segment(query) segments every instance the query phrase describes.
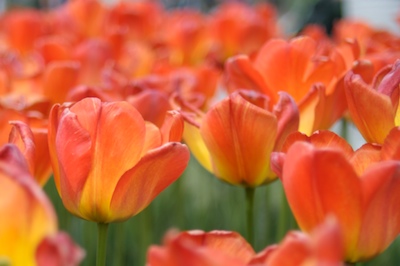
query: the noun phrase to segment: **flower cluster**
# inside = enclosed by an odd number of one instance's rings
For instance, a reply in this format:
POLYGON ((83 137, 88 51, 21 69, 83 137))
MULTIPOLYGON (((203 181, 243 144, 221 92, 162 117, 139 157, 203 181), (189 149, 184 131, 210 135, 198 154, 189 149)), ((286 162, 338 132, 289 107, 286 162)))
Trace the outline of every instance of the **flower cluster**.
POLYGON ((162 245, 152 245, 147 252, 147 265, 248 265, 341 265, 369 260, 384 252, 400 232, 400 37, 361 22, 342 19, 336 23, 331 37, 318 25, 307 25, 297 36, 287 36, 280 30, 277 10, 270 4, 248 5, 228 1, 207 14, 191 9, 167 10, 155 1, 122 1, 109 7, 98 0, 72 0, 52 10, 12 9, 0 16, 0 239, 0 264, 23 265, 80 265, 86 254, 65 232, 59 231, 56 212, 43 187, 53 178, 57 192, 65 208, 74 216, 99 224, 97 265, 105 264, 107 224, 127 220, 143 211, 157 196, 185 172, 191 155, 211 174, 223 182, 245 189, 247 240, 235 231, 219 230, 204 232, 205 228, 180 232, 172 230, 166 234, 162 245), (258 211, 254 213, 254 193, 259 187, 278 181, 300 230, 291 229, 280 242, 256 252, 253 240, 258 211), (331 131, 332 126, 340 120, 355 125, 365 140, 364 145, 355 150, 345 137, 331 131))

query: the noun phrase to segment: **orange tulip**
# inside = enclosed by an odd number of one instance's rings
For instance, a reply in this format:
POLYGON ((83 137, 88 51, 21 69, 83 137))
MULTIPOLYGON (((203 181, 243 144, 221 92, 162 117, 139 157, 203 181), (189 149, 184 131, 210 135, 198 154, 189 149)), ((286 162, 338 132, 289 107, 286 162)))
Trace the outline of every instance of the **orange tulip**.
MULTIPOLYGON (((272 157, 272 165, 281 178, 289 204, 298 223, 302 230, 309 232, 324 220, 326 216, 333 214, 337 219, 344 234, 345 257, 348 262, 355 262, 369 259, 384 251, 400 232, 400 213, 396 210, 400 203, 400 162, 379 156, 376 151, 376 146, 369 144, 363 146, 355 152, 349 151, 349 146, 344 140, 332 133, 314 134, 309 141, 295 141, 290 147, 286 155, 276 153, 272 157)), ((385 152, 388 157, 392 147, 388 147, 385 152)), ((387 143, 394 143, 392 139, 387 143)))
POLYGON ((147 256, 147 266, 178 266, 183 265, 200 266, 221 266, 225 265, 240 266, 245 266, 255 254, 254 250, 246 240, 237 233, 228 231, 217 231, 205 232, 198 230, 194 230, 180 233, 169 232, 164 241, 164 246, 151 246, 148 251, 147 256))
POLYGON ((182 133, 182 118, 176 113, 172 118, 173 122, 169 122, 167 126, 160 131, 155 125, 145 122, 140 114, 133 106, 126 102, 102 102, 96 98, 86 98, 74 104, 55 105, 52 109, 49 120, 49 145, 54 174, 54 180, 65 207, 76 216, 100 223, 106 223, 125 220, 143 210, 160 192, 174 181, 181 175, 189 160, 189 152, 186 146, 174 141, 179 141, 182 133))
POLYGON ((345 72, 354 63, 347 58, 356 58, 356 44, 352 43, 343 44, 343 47, 332 47, 326 55, 321 53, 319 44, 309 36, 301 36, 290 40, 276 39, 266 42, 260 49, 254 59, 244 55, 239 55, 228 59, 225 65, 225 80, 228 90, 232 92, 238 89, 256 90, 269 96, 273 104, 278 101, 278 91, 284 91, 290 94, 299 106, 300 118, 299 130, 309 135, 316 130, 329 128, 335 121, 341 117, 346 109, 344 93, 339 83, 345 72))
MULTIPOLYGON (((44 192, 29 173, 28 166, 22 154, 16 146, 12 144, 6 144, 0 148, 0 189, 2 200, 0 206, 0 241, 0 257, 14 265, 37 265, 37 253, 40 252, 41 258, 46 259, 56 255, 51 251, 47 251, 39 252, 39 246, 49 238, 58 237, 57 233, 57 220, 55 212, 44 192)), ((72 243, 69 238, 69 242, 62 241, 52 246, 61 250, 68 248, 75 251, 75 253, 65 254, 60 258, 65 264, 68 260, 73 265, 78 265, 83 256, 83 251, 72 243)))
POLYGON ((184 139, 194 155, 203 166, 217 177, 229 183, 249 187, 254 187, 274 181, 277 176, 270 170, 269 159, 272 150, 279 150, 287 135, 297 129, 298 123, 298 113, 297 108, 292 99, 286 94, 282 92, 280 102, 272 109, 269 105, 268 98, 253 91, 237 91, 215 105, 205 115, 198 109, 186 115, 184 139), (197 114, 197 118, 190 117, 197 114))
POLYGON ((389 131, 396 126, 400 126, 399 97, 400 90, 398 85, 400 81, 400 61, 398 61, 391 67, 389 66, 381 70, 374 78, 374 84, 370 85, 366 84, 360 76, 350 72, 346 77, 346 96, 348 104, 348 108, 352 119, 354 123, 367 142, 372 142, 382 144, 389 131))

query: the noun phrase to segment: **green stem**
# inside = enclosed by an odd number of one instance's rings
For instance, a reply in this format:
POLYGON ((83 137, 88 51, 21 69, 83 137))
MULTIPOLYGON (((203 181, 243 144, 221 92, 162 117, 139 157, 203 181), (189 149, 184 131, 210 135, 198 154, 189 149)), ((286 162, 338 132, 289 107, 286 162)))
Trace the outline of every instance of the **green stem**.
POLYGON ((285 235, 288 228, 287 224, 288 220, 288 204, 286 198, 286 196, 282 188, 281 193, 281 203, 279 216, 278 233, 278 239, 276 239, 276 242, 279 242, 284 236, 285 235))
POLYGON ((345 265, 348 266, 356 266, 356 263, 346 262, 345 261, 345 265))
POLYGON ((97 251, 96 266, 104 266, 106 262, 106 256, 107 238, 108 224, 104 223, 98 223, 98 232, 97 247, 97 251))
POLYGON ((246 195, 247 218, 247 231, 248 241, 254 248, 254 200, 255 188, 249 187, 247 187, 245 191, 246 195))
POLYGON ((348 140, 348 120, 346 118, 342 118, 341 123, 341 131, 340 133, 342 138, 345 138, 343 139, 348 140))

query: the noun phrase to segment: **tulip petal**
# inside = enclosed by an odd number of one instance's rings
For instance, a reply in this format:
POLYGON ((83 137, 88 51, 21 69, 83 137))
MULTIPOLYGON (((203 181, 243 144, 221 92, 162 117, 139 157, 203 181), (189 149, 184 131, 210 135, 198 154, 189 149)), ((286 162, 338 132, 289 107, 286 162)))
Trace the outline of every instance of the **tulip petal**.
POLYGON ((275 177, 269 166, 269 158, 275 144, 277 128, 277 119, 273 114, 246 101, 238 93, 233 93, 230 97, 220 102, 206 114, 200 127, 200 132, 212 158, 214 172, 216 176, 232 184, 242 184, 248 186, 255 186, 273 181, 275 177))
POLYGON ((394 123, 395 119, 395 113, 389 96, 380 93, 370 88, 361 80, 360 76, 352 74, 347 75, 345 80, 346 84, 346 99, 347 97, 349 111, 355 125, 356 125, 360 132, 367 141, 382 144, 386 136, 395 125, 394 123))
POLYGON ((278 120, 277 140, 274 149, 275 151, 279 151, 282 147, 287 138, 292 132, 296 132, 299 127, 299 111, 294 101, 289 94, 284 92, 280 92, 280 98, 278 103, 273 107, 273 112, 276 116, 278 120))
POLYGON ((184 129, 184 120, 182 114, 177 111, 168 111, 166 114, 165 119, 160 129, 162 136, 163 143, 170 142, 180 142, 182 139, 182 137, 184 129))
POLYGON ((394 127, 390 132, 386 138, 381 151, 382 160, 400 160, 400 127, 394 127))
POLYGON ((188 163, 189 159, 189 149, 184 145, 179 143, 173 142, 164 145, 156 149, 151 151, 142 158, 136 166, 126 172, 120 179, 115 188, 110 204, 110 210, 109 217, 118 217, 118 220, 124 220, 138 213, 142 210, 162 191, 173 182, 182 174, 188 163))
POLYGON ((59 186, 58 188, 65 208, 74 214, 79 216, 78 206, 80 199, 82 189, 90 172, 92 165, 92 139, 89 133, 84 129, 83 129, 76 116, 76 114, 72 113, 69 109, 65 109, 59 122, 59 124, 55 138, 55 147, 58 160, 58 178, 59 186))
POLYGON ((225 81, 227 85, 228 89, 231 93, 237 90, 241 89, 252 90, 256 91, 261 92, 267 95, 275 102, 278 100, 276 94, 271 92, 267 87, 263 78, 259 72, 253 67, 251 62, 248 56, 243 55, 240 55, 229 58, 225 64, 225 81))
POLYGON ((400 206, 400 195, 398 192, 400 189, 400 164, 396 161, 388 161, 377 164, 366 171, 362 178, 362 186, 364 198, 364 208, 366 211, 363 218, 360 237, 357 248, 357 252, 353 256, 351 261, 357 261, 371 258, 385 250, 390 243, 398 236, 400 229, 400 214, 397 207, 400 206))
POLYGON ((353 156, 351 157, 350 161, 358 175, 361 176, 368 167, 372 164, 381 160, 381 146, 379 145, 375 145, 370 143, 366 143, 368 144, 365 144, 354 152, 353 156))
POLYGON ((181 233, 180 237, 188 238, 200 245, 225 254, 231 257, 234 257, 241 260, 245 263, 249 261, 255 254, 254 250, 248 242, 239 234, 235 232, 218 230, 211 231, 207 233, 203 231, 197 230, 190 231, 181 233))
MULTIPOLYGON (((93 142, 95 145, 91 151, 93 156, 91 163, 90 173, 87 177, 82 193, 80 210, 82 214, 96 221, 101 220, 109 215, 109 205, 114 189, 122 175, 134 166, 140 160, 146 139, 146 128, 145 123, 141 115, 133 106, 126 102, 108 102, 102 103, 97 119, 89 122, 88 115, 83 115, 84 110, 90 107, 91 100, 86 103, 83 100, 79 102, 83 105, 79 112, 78 119, 82 118, 83 124, 98 123, 91 126, 93 137, 93 142), (100 179, 99 177, 106 177, 100 179)), ((148 143, 153 142, 149 138, 148 143)), ((159 138, 161 136, 155 135, 159 138)))
POLYGON ((342 152, 332 149, 316 149, 309 144, 302 142, 295 142, 287 153, 283 167, 283 174, 282 181, 289 204, 300 227, 307 232, 309 232, 322 222, 328 214, 334 214, 337 218, 344 232, 346 246, 348 247, 347 254, 352 254, 355 250, 361 223, 361 186, 360 181, 349 162, 342 152))

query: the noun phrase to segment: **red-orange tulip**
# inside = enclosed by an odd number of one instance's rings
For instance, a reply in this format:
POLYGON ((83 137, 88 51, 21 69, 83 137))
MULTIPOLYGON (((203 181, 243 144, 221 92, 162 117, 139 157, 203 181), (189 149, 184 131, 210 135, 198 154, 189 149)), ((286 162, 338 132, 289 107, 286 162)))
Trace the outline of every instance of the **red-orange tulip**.
POLYGON ((194 155, 203 166, 217 177, 231 184, 253 187, 272 182, 277 178, 270 168, 269 161, 272 150, 279 150, 287 135, 298 128, 298 110, 292 99, 286 94, 282 93, 280 102, 272 109, 268 98, 253 91, 237 91, 215 105, 204 114, 199 110, 193 110, 193 113, 185 115, 187 122, 185 126, 184 139, 194 155), (190 116, 195 114, 198 116, 196 121, 190 116))
POLYGON ((49 122, 49 144, 56 185, 65 207, 73 214, 84 219, 104 223, 125 220, 138 213, 146 207, 160 192, 174 181, 181 175, 189 160, 189 152, 186 146, 177 142, 170 142, 179 140, 182 133, 182 121, 179 115, 174 116, 176 123, 169 123, 166 130, 160 131, 155 125, 145 122, 140 114, 133 106, 126 102, 102 102, 96 98, 86 98, 73 104, 55 105, 51 112, 49 122))
POLYGON ((400 232, 400 214, 397 209, 400 203, 400 162, 392 160, 381 161, 376 152, 374 146, 369 144, 362 147, 354 153, 350 151, 347 143, 338 137, 327 138, 331 133, 325 133, 320 136, 326 140, 326 146, 318 138, 320 133, 316 133, 310 141, 298 141, 291 145, 286 155, 280 154, 273 154, 272 161, 275 170, 280 175, 289 204, 298 223, 302 230, 309 232, 324 220, 327 215, 333 214, 337 218, 344 235, 346 261, 355 262, 369 259, 384 251, 400 232))
POLYGON ((147 266, 184 266, 188 265, 195 266, 222 266, 226 265, 239 266, 245 266, 255 254, 253 249, 247 241, 236 232, 222 231, 217 231, 205 232, 196 230, 181 233, 169 232, 164 241, 164 246, 151 246, 148 251, 147 258, 147 266))

